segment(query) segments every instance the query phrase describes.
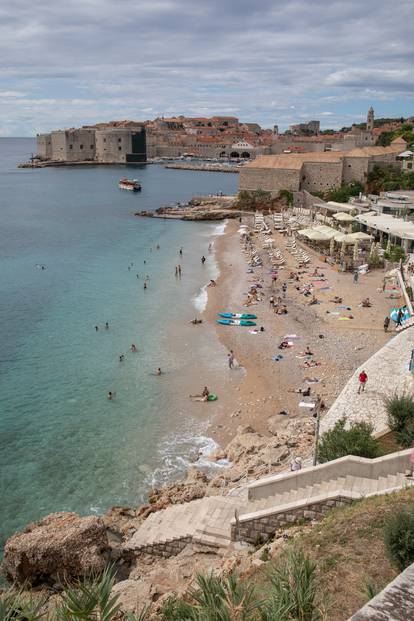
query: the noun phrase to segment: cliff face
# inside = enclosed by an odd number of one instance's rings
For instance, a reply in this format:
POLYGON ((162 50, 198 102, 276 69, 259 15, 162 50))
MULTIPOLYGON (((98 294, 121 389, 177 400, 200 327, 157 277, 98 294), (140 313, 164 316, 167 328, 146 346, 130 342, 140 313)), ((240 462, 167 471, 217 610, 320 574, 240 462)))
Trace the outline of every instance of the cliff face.
POLYGON ((52 514, 39 521, 28 526, 23 532, 15 534, 6 542, 2 570, 7 579, 11 582, 35 586, 39 584, 48 584, 52 585, 64 579, 78 578, 103 571, 108 561, 108 539, 105 525, 102 518, 93 516, 81 517, 74 513, 61 512, 52 514))

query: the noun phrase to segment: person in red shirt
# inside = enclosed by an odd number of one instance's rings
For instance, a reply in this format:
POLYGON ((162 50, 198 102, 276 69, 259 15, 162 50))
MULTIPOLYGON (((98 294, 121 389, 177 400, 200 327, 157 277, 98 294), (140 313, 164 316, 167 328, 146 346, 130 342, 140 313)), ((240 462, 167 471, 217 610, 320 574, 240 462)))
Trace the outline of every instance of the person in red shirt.
POLYGON ((365 391, 365 387, 368 380, 368 377, 365 371, 363 370, 359 375, 359 383, 358 394, 365 391))

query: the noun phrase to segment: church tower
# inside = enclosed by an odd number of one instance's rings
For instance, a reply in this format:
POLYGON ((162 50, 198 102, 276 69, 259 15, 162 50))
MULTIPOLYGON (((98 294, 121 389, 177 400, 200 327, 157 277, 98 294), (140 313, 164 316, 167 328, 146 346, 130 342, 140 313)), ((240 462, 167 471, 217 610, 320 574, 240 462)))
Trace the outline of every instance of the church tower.
POLYGON ((368 132, 372 132, 374 128, 374 111, 372 107, 373 106, 371 106, 368 111, 366 127, 366 131, 368 132))

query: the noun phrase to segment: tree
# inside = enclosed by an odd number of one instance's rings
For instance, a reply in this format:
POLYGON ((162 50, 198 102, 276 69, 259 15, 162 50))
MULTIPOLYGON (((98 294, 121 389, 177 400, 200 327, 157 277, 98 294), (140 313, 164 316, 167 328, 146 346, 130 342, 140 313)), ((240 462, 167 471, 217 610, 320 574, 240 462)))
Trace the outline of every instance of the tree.
POLYGON ((292 205, 294 200, 293 193, 290 191, 286 189, 283 189, 279 191, 278 198, 283 199, 286 201, 287 205, 292 205))
POLYGON ((389 558, 397 567, 401 572, 414 561, 414 505, 410 511, 400 511, 389 518, 385 528, 385 544, 389 558))
POLYGON ((373 426, 365 422, 354 422, 346 429, 346 419, 343 418, 336 422, 335 426, 324 434, 321 439, 318 446, 318 461, 322 463, 336 459, 344 456, 351 455, 369 458, 374 458, 380 455, 380 446, 377 440, 372 437, 373 426))
POLYGON ((405 393, 399 394, 385 399, 385 404, 388 416, 388 425, 393 432, 398 443, 405 448, 411 447, 414 443, 414 399, 412 395, 405 393))
POLYGON ((359 193, 364 191, 364 187, 363 184, 357 181, 354 181, 349 184, 344 184, 338 188, 334 188, 328 192, 328 200, 339 202, 347 203, 350 197, 359 195, 359 193))

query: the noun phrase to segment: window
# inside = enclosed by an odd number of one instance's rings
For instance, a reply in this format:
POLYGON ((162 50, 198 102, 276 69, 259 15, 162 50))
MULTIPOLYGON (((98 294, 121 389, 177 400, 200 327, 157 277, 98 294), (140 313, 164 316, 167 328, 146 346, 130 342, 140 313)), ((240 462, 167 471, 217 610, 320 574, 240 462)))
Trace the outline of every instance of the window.
POLYGON ((94 145, 91 144, 90 147, 91 151, 94 147, 94 145))
POLYGON ((121 142, 122 139, 120 138, 118 138, 118 142, 121 142))
POLYGON ((72 148, 73 150, 73 146, 71 143, 69 146, 70 151, 72 148))
POLYGON ((120 146, 118 146, 118 151, 121 151, 122 149, 122 147, 120 146))
POLYGON ((83 148, 83 144, 80 144, 79 147, 81 151, 83 148))

